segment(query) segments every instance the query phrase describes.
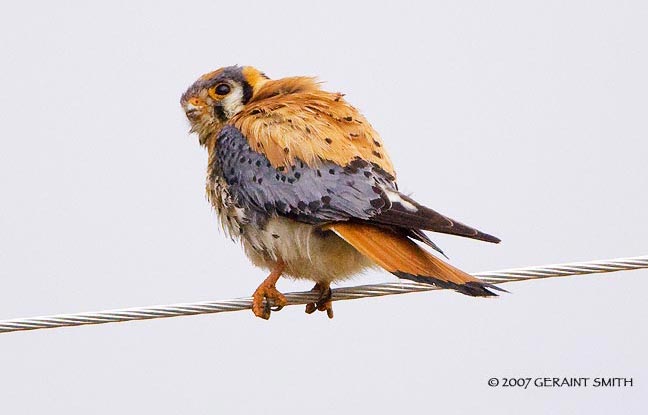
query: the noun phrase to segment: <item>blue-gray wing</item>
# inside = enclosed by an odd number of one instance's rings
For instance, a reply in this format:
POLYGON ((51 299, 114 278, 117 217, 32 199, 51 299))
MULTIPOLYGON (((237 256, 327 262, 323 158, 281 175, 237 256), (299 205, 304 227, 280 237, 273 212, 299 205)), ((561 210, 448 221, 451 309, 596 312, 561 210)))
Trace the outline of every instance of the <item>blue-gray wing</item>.
POLYGON ((291 168, 273 167, 264 155, 251 149, 246 138, 234 126, 226 126, 220 132, 216 148, 216 160, 218 167, 215 174, 221 174, 229 188, 229 192, 240 206, 262 214, 276 214, 312 224, 353 219, 368 220, 379 215, 383 211, 391 207, 391 203, 386 191, 396 191, 396 185, 393 178, 379 167, 360 159, 353 161, 348 166, 339 166, 330 162, 323 162, 317 168, 311 167, 297 159, 291 168))
POLYGON ((216 174, 222 175, 229 188, 230 193, 241 207, 262 215, 275 214, 292 218, 299 221, 315 224, 333 221, 360 220, 398 228, 409 236, 434 246, 419 230, 426 230, 451 234, 497 243, 499 239, 456 221, 418 203, 411 198, 398 192, 394 177, 376 165, 361 159, 355 159, 345 167, 324 160, 318 167, 310 167, 296 159, 295 164, 288 169, 283 167, 275 168, 262 153, 252 150, 246 138, 234 126, 225 126, 219 134, 215 161, 217 165, 211 170, 216 174))

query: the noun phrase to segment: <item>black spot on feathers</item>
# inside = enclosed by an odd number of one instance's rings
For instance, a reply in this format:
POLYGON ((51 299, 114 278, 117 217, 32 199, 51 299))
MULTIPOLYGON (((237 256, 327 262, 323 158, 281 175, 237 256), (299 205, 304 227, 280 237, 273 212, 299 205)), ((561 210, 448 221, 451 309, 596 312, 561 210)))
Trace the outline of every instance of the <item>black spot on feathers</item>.
POLYGON ((272 166, 266 156, 251 149, 246 138, 234 126, 225 126, 220 134, 213 169, 214 175, 221 175, 227 184, 227 190, 237 206, 243 209, 246 216, 254 226, 267 220, 269 214, 276 214, 302 222, 315 224, 333 221, 354 219, 370 221, 388 211, 391 204, 385 194, 385 190, 395 190, 395 184, 380 167, 358 157, 342 167, 328 161, 321 161, 319 168, 312 168, 295 157, 292 166, 272 166))

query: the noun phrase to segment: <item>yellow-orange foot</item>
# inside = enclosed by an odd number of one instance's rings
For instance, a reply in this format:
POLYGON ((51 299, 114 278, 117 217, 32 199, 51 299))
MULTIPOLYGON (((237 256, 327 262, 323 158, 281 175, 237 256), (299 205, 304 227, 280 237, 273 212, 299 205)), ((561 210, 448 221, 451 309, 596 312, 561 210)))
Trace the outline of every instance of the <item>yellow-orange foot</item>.
POLYGON ((252 312, 258 317, 265 319, 270 319, 271 311, 278 311, 288 304, 285 296, 277 290, 275 285, 282 273, 284 268, 283 262, 279 261, 268 277, 267 277, 255 291, 253 295, 252 312), (275 309, 271 309, 271 305, 275 305, 275 309))
POLYGON ((329 284, 325 284, 317 283, 311 291, 318 292, 320 296, 317 302, 313 303, 308 303, 305 310, 307 314, 312 314, 317 310, 322 311, 326 311, 328 317, 331 319, 334 317, 331 298, 332 294, 329 284))

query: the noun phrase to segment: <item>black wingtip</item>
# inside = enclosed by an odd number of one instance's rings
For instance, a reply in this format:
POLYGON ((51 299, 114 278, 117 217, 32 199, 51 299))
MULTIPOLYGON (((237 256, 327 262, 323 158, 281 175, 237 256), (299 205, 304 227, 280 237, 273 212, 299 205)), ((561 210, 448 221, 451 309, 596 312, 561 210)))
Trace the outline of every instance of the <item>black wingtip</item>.
POLYGON ((493 243, 500 243, 500 239, 448 217, 420 204, 410 197, 399 192, 395 197, 392 193, 391 205, 389 209, 381 211, 379 215, 372 217, 371 221, 384 224, 400 226, 405 228, 431 231, 455 235, 493 243))
POLYGON ((488 242, 498 244, 501 242, 501 239, 496 237, 495 236, 483 233, 480 233, 480 237, 477 239, 488 242))
POLYGON ((444 257, 449 260, 450 259, 440 247, 427 236, 424 232, 419 229, 406 229, 406 235, 411 238, 415 239, 422 242, 431 247, 440 254, 444 257))

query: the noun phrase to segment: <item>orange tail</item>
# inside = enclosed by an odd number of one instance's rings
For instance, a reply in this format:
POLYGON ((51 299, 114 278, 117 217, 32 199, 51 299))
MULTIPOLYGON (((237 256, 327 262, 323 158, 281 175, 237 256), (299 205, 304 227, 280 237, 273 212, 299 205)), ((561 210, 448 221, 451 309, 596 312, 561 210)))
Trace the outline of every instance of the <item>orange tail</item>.
POLYGON ((424 283, 436 285, 445 288, 450 288, 471 296, 496 296, 490 289, 503 290, 490 284, 485 283, 474 277, 448 264, 429 253, 407 237, 383 228, 366 224, 344 222, 340 223, 329 224, 325 228, 334 232, 360 252, 371 259, 380 266, 397 277, 424 283))

